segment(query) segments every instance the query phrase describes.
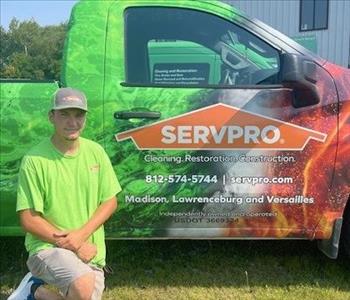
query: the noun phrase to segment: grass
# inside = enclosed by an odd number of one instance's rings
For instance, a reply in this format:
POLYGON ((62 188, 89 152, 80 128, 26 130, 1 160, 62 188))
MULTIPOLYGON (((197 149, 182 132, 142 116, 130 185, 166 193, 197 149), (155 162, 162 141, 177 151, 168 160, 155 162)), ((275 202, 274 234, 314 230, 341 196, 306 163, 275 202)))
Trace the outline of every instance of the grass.
MULTIPOLYGON (((277 299, 338 300, 350 300, 350 276, 349 259, 341 258, 335 261, 329 259, 317 250, 316 244, 305 241, 216 241, 165 240, 161 241, 107 241, 108 257, 108 264, 115 272, 106 276, 106 288, 103 300, 126 299, 163 299, 167 300, 176 299, 215 299, 270 300, 277 299)), ((0 238, 0 244, 1 279, 0 299, 5 299, 27 271, 25 264, 26 253, 23 247, 23 238, 0 238)))

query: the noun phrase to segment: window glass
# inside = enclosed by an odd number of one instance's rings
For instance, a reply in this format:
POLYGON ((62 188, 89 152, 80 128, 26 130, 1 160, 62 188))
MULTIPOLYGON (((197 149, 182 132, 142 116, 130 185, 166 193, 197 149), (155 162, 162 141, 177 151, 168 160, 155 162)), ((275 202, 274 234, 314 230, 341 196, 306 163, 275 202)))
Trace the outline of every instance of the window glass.
POLYGON ((328 17, 328 0, 319 0, 315 2, 315 24, 314 28, 317 29, 323 29, 327 28, 328 24, 327 25, 328 17))
POLYGON ((314 13, 314 0, 302 0, 301 3, 301 30, 312 30, 314 26, 313 27, 314 13))
POLYGON ((323 29, 327 29, 328 25, 328 0, 300 0, 300 31, 318 30, 323 29))
POLYGON ((209 84, 209 82, 218 82, 218 79, 209 76, 219 73, 219 64, 216 63, 219 59, 218 55, 213 51, 193 42, 178 40, 152 40, 148 42, 148 52, 150 76, 150 81, 155 84, 177 84, 192 85, 209 84))
POLYGON ((125 12, 126 34, 126 74, 127 82, 151 85, 174 85, 189 86, 222 85, 239 85, 272 84, 278 83, 277 75, 279 71, 279 52, 275 49, 252 34, 238 26, 213 15, 193 10, 173 8, 155 8, 130 8, 125 12))

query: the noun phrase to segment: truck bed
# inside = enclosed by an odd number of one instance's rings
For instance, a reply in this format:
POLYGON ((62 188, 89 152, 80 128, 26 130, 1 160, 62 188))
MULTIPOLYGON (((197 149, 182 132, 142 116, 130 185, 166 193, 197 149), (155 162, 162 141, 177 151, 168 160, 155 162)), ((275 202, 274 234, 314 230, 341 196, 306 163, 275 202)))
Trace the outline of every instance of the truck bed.
POLYGON ((51 102, 51 97, 58 87, 58 82, 44 82, 21 80, 0 80, 1 98, 1 106, 0 115, 1 125, 0 134, 1 138, 0 143, 0 149, 1 153, 0 164, 0 235, 22 235, 16 215, 14 214, 16 203, 16 197, 17 175, 21 160, 24 154, 50 132, 51 128, 48 121, 47 115, 51 102))

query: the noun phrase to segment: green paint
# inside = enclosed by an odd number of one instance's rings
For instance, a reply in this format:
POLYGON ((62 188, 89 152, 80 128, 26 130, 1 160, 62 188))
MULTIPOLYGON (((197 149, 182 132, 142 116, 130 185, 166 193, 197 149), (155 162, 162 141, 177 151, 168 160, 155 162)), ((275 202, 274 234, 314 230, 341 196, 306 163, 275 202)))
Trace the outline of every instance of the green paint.
POLYGON ((220 72, 221 68, 221 63, 220 56, 213 51, 207 48, 193 42, 183 41, 178 41, 168 42, 170 41, 160 42, 152 41, 148 43, 148 49, 150 64, 150 73, 151 81, 154 82, 153 71, 158 65, 164 65, 168 64, 175 68, 180 67, 186 68, 186 65, 194 65, 197 67, 203 66, 208 68, 206 76, 208 79, 207 84, 218 84, 220 80, 221 76, 220 72))
MULTIPOLYGON (((148 109, 162 112, 162 120, 202 107, 202 101, 211 95, 212 91, 198 88, 165 90, 161 88, 128 88, 120 85, 125 79, 124 64, 124 9, 133 6, 161 6, 193 9, 214 14, 227 20, 240 21, 239 12, 232 7, 219 1, 168 0, 158 1, 95 1, 82 0, 74 7, 69 24, 69 30, 65 42, 61 81, 63 85, 83 90, 88 95, 90 111, 86 130, 84 136, 98 142, 104 146, 110 157, 123 189, 119 197, 119 211, 106 226, 108 236, 113 237, 138 237, 164 235, 168 221, 159 213, 183 211, 185 206, 178 204, 146 205, 125 205, 124 198, 125 194, 141 195, 146 194, 167 196, 176 195, 189 196, 195 194, 205 195, 209 193, 208 186, 185 184, 146 184, 143 178, 149 174, 189 174, 193 173, 210 174, 211 166, 198 164, 148 163, 144 162, 144 156, 150 154, 159 156, 164 155, 184 157, 190 151, 138 151, 132 142, 117 143, 114 138, 115 133, 150 123, 146 121, 115 121, 112 116, 115 111, 126 110, 136 107, 147 107, 148 109)), ((50 107, 51 96, 57 88, 57 84, 33 83, 1 84, 1 186, 0 219, 1 235, 20 234, 20 230, 15 212, 16 192, 18 167, 22 156, 34 145, 51 133, 51 126, 47 121, 47 112, 50 107)), ((210 56, 209 61, 215 71, 211 76, 210 83, 218 82, 218 70, 217 55, 195 47, 192 51, 201 51, 210 56)), ((200 205, 188 205, 185 210, 198 210, 200 205)))
POLYGON ((298 36, 294 37, 291 38, 300 44, 304 47, 311 51, 315 53, 317 53, 317 40, 316 35, 306 35, 302 36, 298 36))
POLYGON ((0 235, 7 234, 9 235, 21 233, 18 227, 18 219, 15 211, 17 179, 17 175, 21 159, 24 154, 44 137, 49 135, 51 131, 51 127, 46 116, 51 105, 51 98, 53 94, 58 87, 56 83, 1 83, 1 143, 0 148, 1 154, 0 163, 1 167, 0 180, 1 201, 0 202, 0 235))

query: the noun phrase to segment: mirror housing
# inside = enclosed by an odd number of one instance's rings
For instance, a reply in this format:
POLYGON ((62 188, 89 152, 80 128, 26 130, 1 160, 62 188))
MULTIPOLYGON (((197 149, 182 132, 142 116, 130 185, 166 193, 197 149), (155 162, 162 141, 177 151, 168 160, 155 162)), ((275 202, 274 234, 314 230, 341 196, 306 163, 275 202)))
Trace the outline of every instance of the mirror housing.
POLYGON ((318 104, 320 101, 320 97, 317 88, 318 73, 320 67, 313 61, 307 57, 295 54, 285 53, 280 55, 281 67, 281 82, 285 87, 292 88, 294 96, 293 99, 293 106, 297 108, 302 107, 318 104))

